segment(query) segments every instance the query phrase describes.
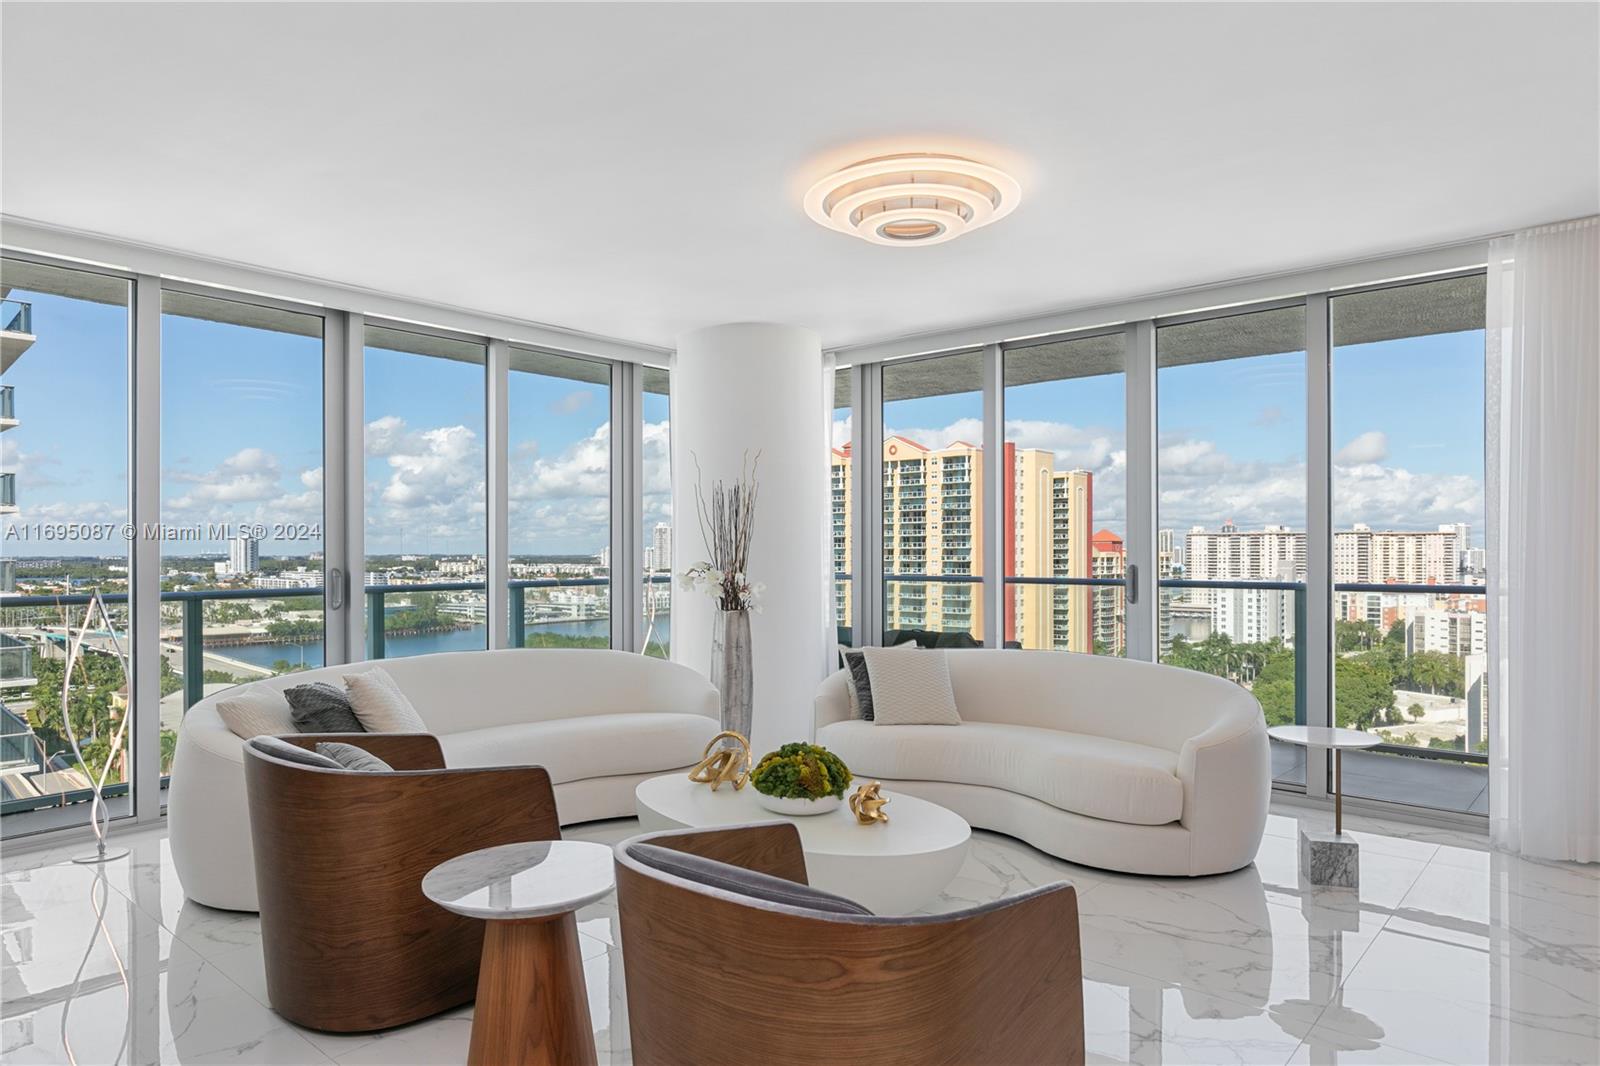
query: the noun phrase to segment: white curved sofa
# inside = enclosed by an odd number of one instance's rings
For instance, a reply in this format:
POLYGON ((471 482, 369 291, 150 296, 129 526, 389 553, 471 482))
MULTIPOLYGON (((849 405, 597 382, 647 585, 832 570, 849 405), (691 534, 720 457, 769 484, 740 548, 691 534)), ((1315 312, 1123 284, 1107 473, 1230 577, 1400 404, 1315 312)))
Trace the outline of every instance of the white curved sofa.
POLYGON ((1247 691, 1230 681, 1197 672, 1144 662, 1064 652, 951 649, 946 654, 961 725, 881 725, 851 718, 847 670, 825 679, 815 701, 815 741, 840 756, 855 776, 947 806, 974 826, 1006 833, 1071 862, 1131 873, 1190 876, 1232 871, 1253 862, 1263 832, 1270 795, 1270 754, 1261 707, 1247 691))
MULTIPOLYGON (((703 676, 685 666, 626 652, 591 649, 508 650, 447 653, 321 668, 250 683, 277 690, 377 667, 387 670, 439 742, 448 767, 539 764, 549 770, 562 824, 634 815, 634 788, 644 778, 693 766, 718 728, 718 692, 703 676)), ((249 911, 258 910, 252 846, 243 771, 243 739, 230 732, 215 708, 223 692, 194 704, 181 723, 168 798, 169 835, 175 868, 188 898, 212 907, 249 911)))

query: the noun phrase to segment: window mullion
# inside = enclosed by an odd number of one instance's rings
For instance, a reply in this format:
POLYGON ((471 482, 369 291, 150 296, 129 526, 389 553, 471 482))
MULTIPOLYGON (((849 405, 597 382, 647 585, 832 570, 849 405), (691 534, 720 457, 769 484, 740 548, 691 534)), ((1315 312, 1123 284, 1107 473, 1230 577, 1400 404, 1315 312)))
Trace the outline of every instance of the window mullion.
MULTIPOLYGON (((1304 633, 1295 633, 1307 724, 1333 726, 1331 662, 1332 574, 1331 347, 1328 296, 1324 293, 1307 296, 1305 313, 1307 380, 1307 528, 1304 633)), ((1306 785, 1307 795, 1318 797, 1328 795, 1327 753, 1308 748, 1306 785)))
POLYGON ((137 533, 155 529, 161 518, 161 281, 156 276, 140 275, 134 283, 129 430, 130 481, 129 488, 129 515, 135 534, 130 543, 130 599, 129 620, 132 676, 129 680, 133 718, 133 810, 136 821, 153 821, 161 817, 160 670, 162 655, 160 636, 161 539, 137 533))

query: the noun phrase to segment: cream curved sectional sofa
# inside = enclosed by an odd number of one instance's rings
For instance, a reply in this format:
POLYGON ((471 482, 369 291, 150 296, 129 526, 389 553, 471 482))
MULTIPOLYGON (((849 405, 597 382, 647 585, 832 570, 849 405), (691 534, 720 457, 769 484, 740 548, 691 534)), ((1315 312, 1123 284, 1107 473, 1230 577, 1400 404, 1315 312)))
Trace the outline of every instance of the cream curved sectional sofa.
POLYGON ((1246 690, 1223 678, 1151 663, 1065 652, 954 649, 945 651, 961 725, 880 725, 852 718, 846 670, 826 678, 815 700, 815 741, 839 755, 857 777, 881 780, 886 787, 936 802, 962 815, 972 826, 999 831, 1074 863, 1139 874, 1193 876, 1232 871, 1253 862, 1265 825, 1271 786, 1268 739, 1260 705, 1246 690))
MULTIPOLYGON (((446 653, 330 667, 284 675, 250 683, 277 690, 380 666, 389 672, 439 742, 449 768, 537 764, 549 770, 562 825, 635 814, 634 787, 649 776, 692 767, 718 729, 718 692, 702 675, 682 665, 620 651, 577 649, 513 650, 446 653)), ((248 911, 258 910, 252 845, 243 771, 243 739, 230 732, 215 708, 225 691, 194 704, 180 728, 168 799, 169 836, 174 864, 187 898, 212 907, 248 911)))

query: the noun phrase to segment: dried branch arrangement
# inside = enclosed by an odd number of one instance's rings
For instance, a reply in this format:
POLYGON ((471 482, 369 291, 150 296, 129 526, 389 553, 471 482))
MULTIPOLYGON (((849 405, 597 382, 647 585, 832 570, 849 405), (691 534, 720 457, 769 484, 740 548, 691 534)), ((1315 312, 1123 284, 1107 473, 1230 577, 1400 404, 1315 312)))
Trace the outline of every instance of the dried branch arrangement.
POLYGON ((757 609, 757 601, 765 587, 748 581, 747 572, 758 491, 759 451, 752 460, 742 461, 740 476, 730 487, 720 480, 713 484, 708 502, 696 456, 696 493, 697 515, 704 544, 710 559, 696 563, 682 574, 683 587, 703 592, 717 600, 719 608, 725 611, 757 609))

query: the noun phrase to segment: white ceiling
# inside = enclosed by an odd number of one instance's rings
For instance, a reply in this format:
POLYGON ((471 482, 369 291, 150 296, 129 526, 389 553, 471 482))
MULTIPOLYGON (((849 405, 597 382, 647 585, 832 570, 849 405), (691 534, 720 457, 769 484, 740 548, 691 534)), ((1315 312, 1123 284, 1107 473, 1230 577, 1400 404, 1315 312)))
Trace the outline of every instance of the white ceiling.
POLYGON ((0 207, 9 215, 463 307, 665 346, 684 330, 727 321, 766 320, 813 326, 833 346, 1434 245, 1600 210, 1600 27, 1595 4, 885 5, 102 5, 5 3, 0 61, 0 207), (821 172, 861 157, 908 149, 967 153, 1008 168, 1025 184, 1021 208, 1004 222, 937 248, 881 248, 820 228, 801 213, 801 193, 821 172))

